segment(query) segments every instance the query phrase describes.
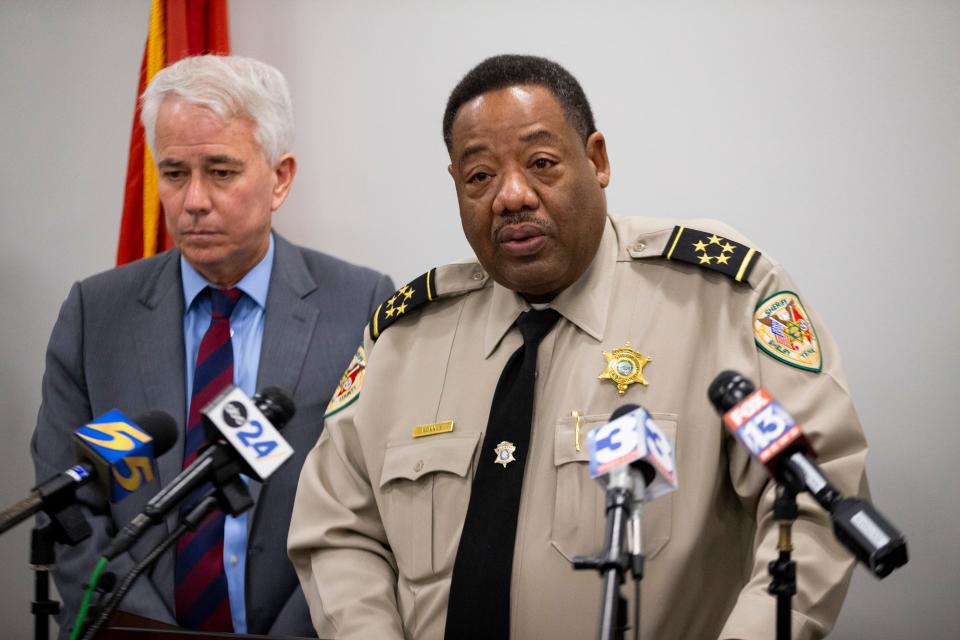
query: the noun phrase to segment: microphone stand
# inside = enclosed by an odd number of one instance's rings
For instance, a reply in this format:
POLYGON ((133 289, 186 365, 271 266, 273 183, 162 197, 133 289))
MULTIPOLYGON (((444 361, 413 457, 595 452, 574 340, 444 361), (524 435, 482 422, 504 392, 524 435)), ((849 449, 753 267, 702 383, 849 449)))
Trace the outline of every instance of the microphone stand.
POLYGON ((593 569, 602 575, 603 587, 598 632, 598 640, 623 640, 627 624, 627 602, 620 592, 628 566, 635 581, 637 607, 634 634, 638 638, 639 630, 639 584, 643 574, 643 557, 640 551, 640 532, 639 511, 628 519, 633 496, 630 488, 611 485, 606 492, 606 506, 607 520, 605 549, 596 557, 578 556, 573 559, 574 570, 593 569), (628 536, 628 527, 632 535, 628 536))
POLYGON ((631 575, 634 582, 634 610, 635 614, 634 629, 634 640, 639 640, 640 630, 641 600, 641 583, 644 573, 644 556, 642 552, 642 518, 641 518, 643 503, 638 501, 630 513, 630 517, 627 523, 628 545, 628 553, 631 575))
POLYGON ((143 558, 123 579, 98 616, 94 623, 88 626, 82 640, 92 640, 119 606, 126 594, 140 575, 149 568, 186 532, 195 530, 216 508, 234 517, 253 507, 253 501, 246 484, 238 474, 226 481, 216 482, 215 487, 184 515, 176 528, 147 554, 143 558))
POLYGON ((60 611, 60 602, 50 599, 49 585, 50 573, 55 563, 55 542, 71 545, 77 544, 91 535, 91 530, 77 504, 65 504, 59 500, 43 505, 40 509, 51 519, 47 524, 33 528, 31 532, 30 559, 30 568, 35 572, 34 599, 31 604, 31 613, 35 616, 34 633, 35 640, 47 640, 49 636, 49 618, 60 611))
POLYGON ((792 633, 792 598, 797 592, 796 573, 796 563, 792 558, 792 526, 798 515, 797 494, 802 485, 800 479, 787 472, 783 483, 777 483, 774 507, 774 518, 779 523, 778 558, 768 563, 768 572, 772 579, 767 592, 775 596, 777 605, 776 624, 776 640, 790 640, 792 633))
POLYGON ((30 568, 35 572, 34 599, 31 605, 31 612, 35 616, 34 635, 35 640, 47 640, 49 636, 49 617, 58 613, 60 608, 59 602, 50 599, 49 576, 55 561, 54 531, 51 523, 41 527, 34 527, 31 533, 30 556, 30 568))

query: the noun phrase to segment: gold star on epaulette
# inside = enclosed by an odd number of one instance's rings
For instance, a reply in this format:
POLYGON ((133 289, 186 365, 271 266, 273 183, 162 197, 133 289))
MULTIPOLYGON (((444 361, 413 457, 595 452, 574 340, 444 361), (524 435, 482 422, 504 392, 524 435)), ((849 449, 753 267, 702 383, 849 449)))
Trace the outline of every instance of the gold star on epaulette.
POLYGON ((370 321, 370 335, 373 340, 377 340, 384 329, 419 307, 436 298, 435 279, 435 268, 400 288, 378 307, 370 321))
POLYGON ((734 243, 714 233, 709 233, 676 225, 662 255, 668 259, 686 262, 724 273, 738 281, 745 281, 761 255, 758 251, 744 245, 734 243))

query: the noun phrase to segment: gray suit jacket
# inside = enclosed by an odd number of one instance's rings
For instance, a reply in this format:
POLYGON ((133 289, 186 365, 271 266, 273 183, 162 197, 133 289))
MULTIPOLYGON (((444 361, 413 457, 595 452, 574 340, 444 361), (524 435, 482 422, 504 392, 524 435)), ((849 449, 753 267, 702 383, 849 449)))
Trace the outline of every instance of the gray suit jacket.
MULTIPOLYGON (((304 597, 286 553, 286 539, 300 467, 322 430, 324 409, 362 337, 364 326, 379 303, 394 291, 389 277, 292 244, 275 234, 275 256, 264 318, 264 333, 256 387, 278 386, 293 394, 297 413, 281 432, 296 454, 263 485, 251 483, 256 502, 250 521, 246 566, 246 613, 249 633, 312 636, 314 632, 304 597)), ((71 434, 81 425, 115 407, 132 418, 149 409, 165 410, 183 427, 186 403, 183 325, 183 298, 178 252, 174 250, 102 273, 75 284, 63 305, 48 346, 38 422, 31 445, 38 482, 72 465, 71 434)), ((62 637, 72 624, 85 584, 101 551, 123 525, 140 512, 147 500, 181 471, 183 438, 159 460, 159 479, 116 504, 109 503, 88 484, 77 493, 94 531, 92 537, 73 547, 59 546, 54 576, 65 607, 59 617, 62 637)), ((174 556, 171 550, 127 594, 120 609, 174 623, 174 556)), ((175 512, 163 526, 155 526, 133 549, 111 562, 107 569, 121 578, 176 524, 175 512)))

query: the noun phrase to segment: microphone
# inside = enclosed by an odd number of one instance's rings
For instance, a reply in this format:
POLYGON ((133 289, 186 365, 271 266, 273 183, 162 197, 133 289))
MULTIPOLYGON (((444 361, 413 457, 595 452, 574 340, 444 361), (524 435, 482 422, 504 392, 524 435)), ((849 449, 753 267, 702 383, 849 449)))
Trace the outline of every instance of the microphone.
POLYGON ((677 484, 673 453, 670 443, 645 409, 635 404, 628 404, 620 407, 612 413, 608 423, 591 430, 588 435, 589 468, 591 477, 598 481, 604 488, 620 487, 630 490, 635 501, 652 500, 677 489, 677 484))
POLYGON ((230 385, 201 410, 205 430, 211 442, 186 469, 148 501, 142 512, 127 524, 103 552, 103 557, 111 560, 131 547, 148 527, 162 520, 169 512, 207 481, 222 487, 242 474, 263 482, 293 454, 293 449, 278 432, 295 414, 295 405, 288 393, 276 387, 270 387, 249 398, 240 388, 230 385))
POLYGON ((599 638, 612 637, 626 625, 626 603, 620 594, 620 585, 628 567, 635 582, 635 630, 640 627, 640 583, 644 570, 641 535, 642 531, 641 513, 644 501, 654 499, 675 490, 677 486, 673 452, 669 442, 644 408, 633 404, 622 406, 613 412, 609 422, 588 432, 589 474, 606 489, 606 543, 603 551, 596 557, 576 556, 573 561, 574 569, 595 569, 602 574, 603 586, 599 624, 599 638))
POLYGON ((76 509, 75 489, 95 480, 102 493, 112 502, 118 502, 152 480, 156 476, 154 458, 168 451, 176 441, 178 430, 175 420, 164 411, 151 411, 140 415, 132 421, 115 408, 78 429, 72 436, 76 464, 37 485, 26 498, 0 513, 0 534, 41 510, 46 511, 66 535, 67 542, 76 543, 90 535, 89 527, 76 509))
POLYGON ((837 539, 880 579, 908 562, 904 535, 867 501, 856 497, 845 497, 828 479, 812 459, 815 453, 793 417, 777 403, 766 389, 757 387, 748 379, 735 371, 722 371, 708 388, 708 397, 730 431, 750 452, 752 456, 767 467, 769 473, 780 483, 801 488, 811 494, 820 506, 830 513, 837 539))
POLYGON ((292 447, 283 439, 278 430, 284 426, 295 415, 295 403, 287 392, 277 387, 269 387, 255 395, 252 401, 239 387, 230 386, 203 408, 202 413, 208 440, 226 441, 239 456, 244 474, 263 482, 294 453, 292 447))

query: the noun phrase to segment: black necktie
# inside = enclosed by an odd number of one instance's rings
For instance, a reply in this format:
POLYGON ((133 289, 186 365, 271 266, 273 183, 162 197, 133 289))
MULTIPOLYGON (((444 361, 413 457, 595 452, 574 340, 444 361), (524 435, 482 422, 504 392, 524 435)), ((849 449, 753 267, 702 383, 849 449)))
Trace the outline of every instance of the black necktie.
POLYGON ((454 567, 447 614, 445 637, 449 640, 476 638, 508 639, 510 616, 510 588, 517 522, 524 470, 529 451, 538 345, 561 316, 553 309, 523 312, 515 322, 523 337, 523 345, 511 355, 500 376, 493 399, 454 567))

